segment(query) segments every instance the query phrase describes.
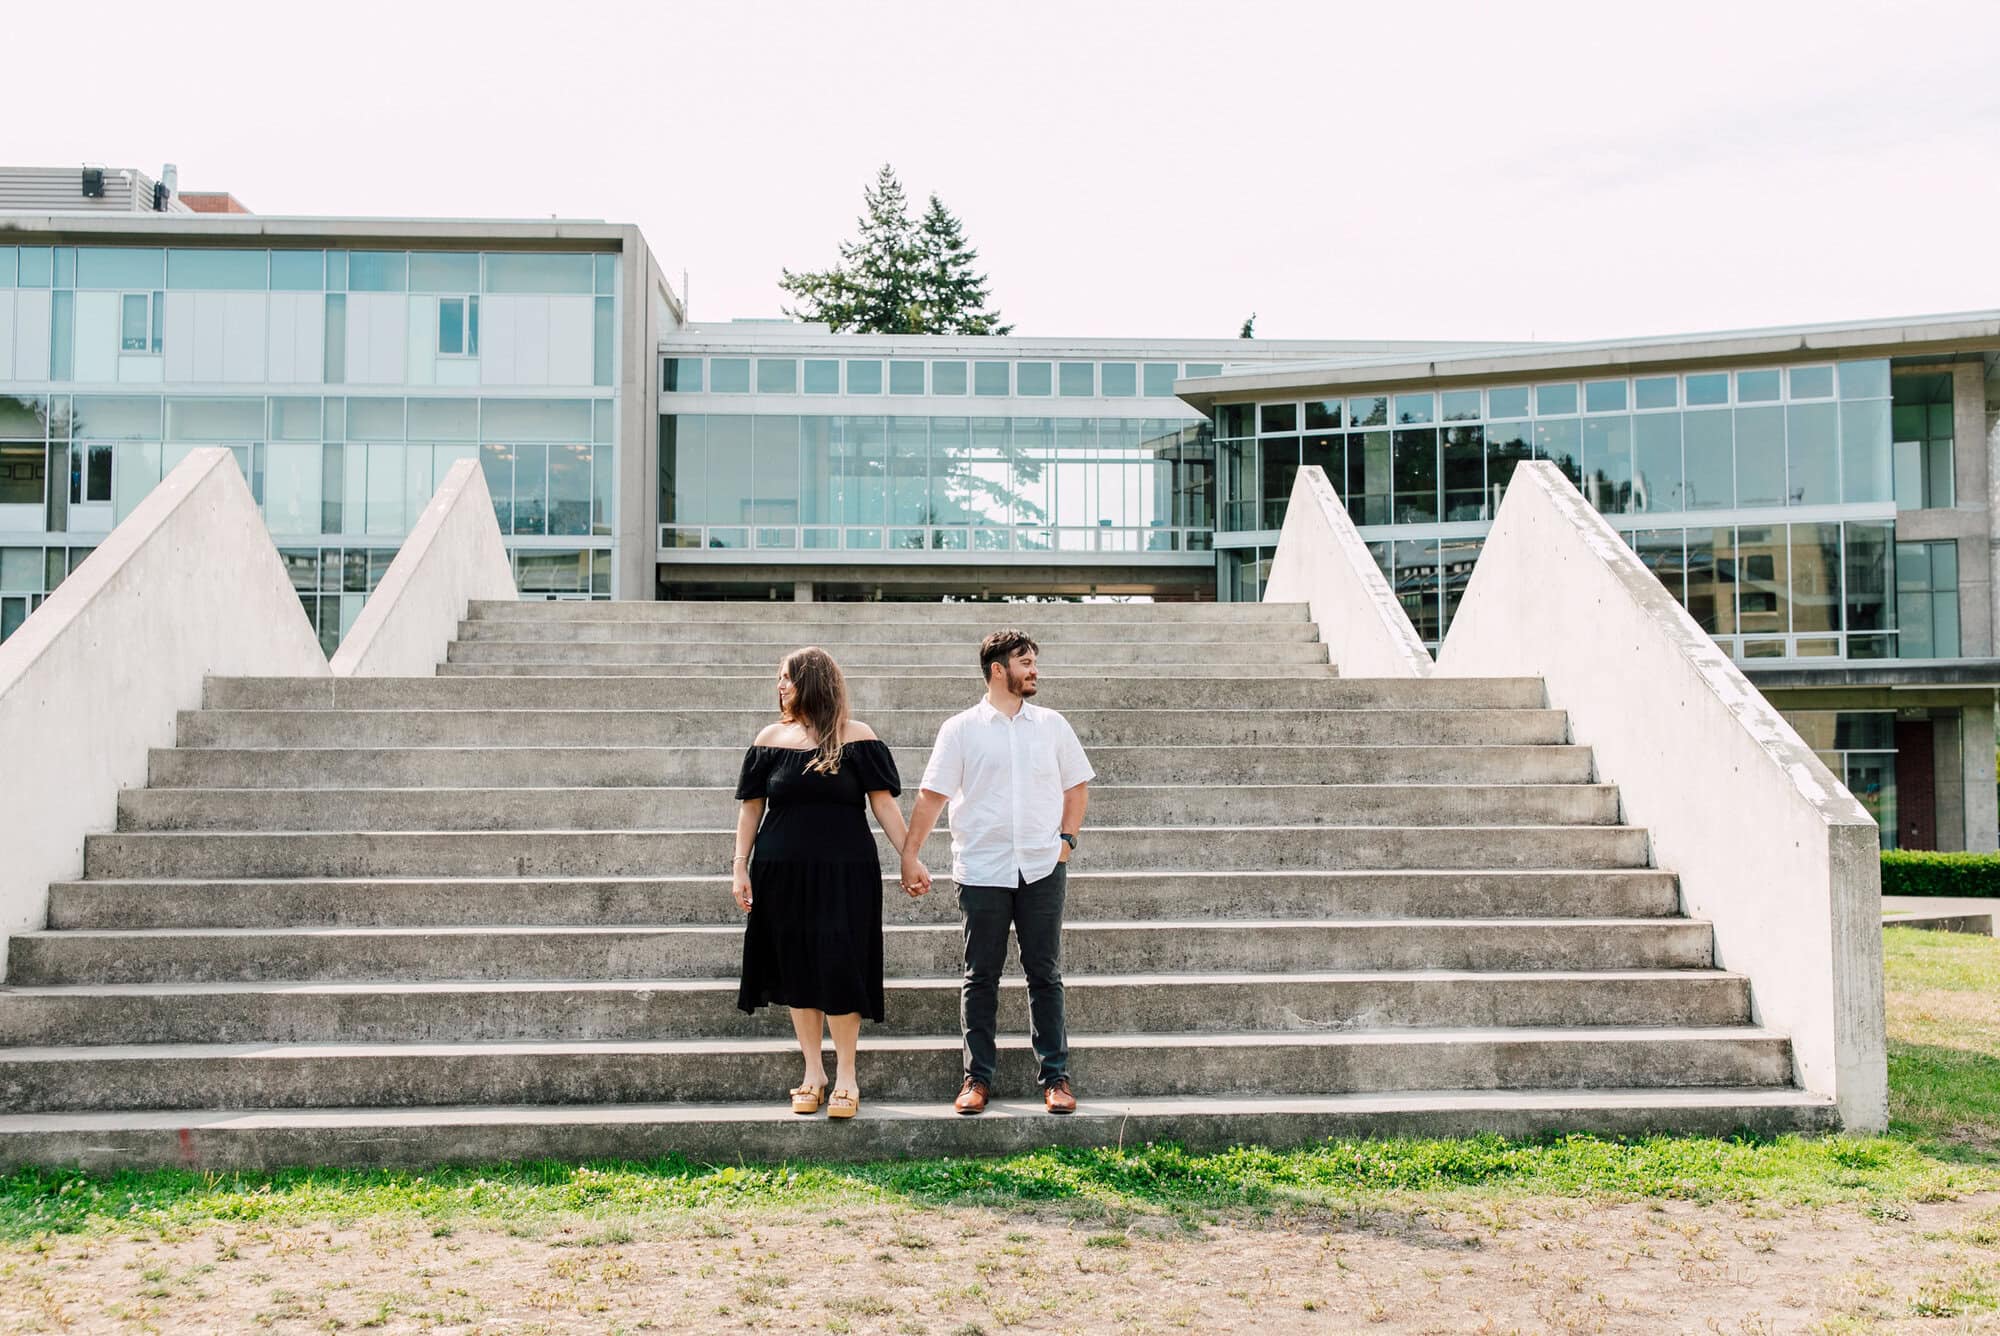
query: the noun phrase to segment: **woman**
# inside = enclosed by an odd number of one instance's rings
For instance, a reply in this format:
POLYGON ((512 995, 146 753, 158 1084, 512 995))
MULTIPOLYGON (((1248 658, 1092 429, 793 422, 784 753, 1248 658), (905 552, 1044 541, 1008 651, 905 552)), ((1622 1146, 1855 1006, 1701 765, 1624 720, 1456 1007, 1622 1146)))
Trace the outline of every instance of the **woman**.
POLYGON ((736 796, 741 802, 733 868, 733 897, 748 917, 738 1007, 748 1013, 769 1002, 788 1006, 804 1060, 804 1080, 790 1092, 794 1113, 813 1114, 824 1104, 829 1118, 852 1118, 859 1108, 856 1050, 861 1019, 884 1020, 881 865, 863 808, 870 807, 894 846, 900 849, 907 829, 896 801, 901 786, 892 754, 867 725, 849 719, 844 679, 833 659, 820 648, 795 650, 782 664, 777 683, 780 720, 762 729, 746 755, 736 796), (831 1031, 838 1061, 830 1099, 822 1057, 822 1030, 831 1031))

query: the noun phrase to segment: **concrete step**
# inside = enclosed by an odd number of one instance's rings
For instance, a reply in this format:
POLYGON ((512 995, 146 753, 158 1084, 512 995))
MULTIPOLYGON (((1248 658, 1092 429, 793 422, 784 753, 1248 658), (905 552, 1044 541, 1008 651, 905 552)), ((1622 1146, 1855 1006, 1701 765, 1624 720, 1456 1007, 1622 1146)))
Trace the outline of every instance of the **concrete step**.
MULTIPOLYGON (((0 1049, 0 1087, 9 1110, 60 1111, 230 1107, 245 1108, 743 1101, 777 1097, 798 1079, 799 1057, 791 1038, 570 1043, 471 1044, 147 1045, 0 1049)), ((1789 1044, 1781 1034, 1748 1027, 1360 1031, 1330 1034, 1074 1035, 1069 1070, 1085 1098, 1198 1097, 1424 1090, 1783 1086, 1793 1079, 1789 1044)), ((865 1098, 948 1100, 959 1082, 959 1040, 952 1037, 870 1036, 859 1065, 865 1098)), ((1023 1037, 1001 1040, 995 1087, 1016 1094, 1033 1090, 1034 1058, 1023 1037)))
MULTIPOLYGON (((769 681, 778 661, 767 656, 767 662, 750 664, 610 662, 577 660, 569 662, 445 662, 437 667, 439 678, 499 677, 570 678, 576 677, 619 678, 683 674, 702 677, 727 677, 767 668, 759 679, 769 681)), ((1322 681, 1338 678, 1337 670, 1329 663, 1227 664, 1178 664, 1155 662, 1138 664, 1074 665, 1066 671, 1043 664, 1044 690, 1058 677, 1108 675, 1139 682, 1208 678, 1305 680, 1322 681)), ((913 664, 884 665, 871 670, 882 675, 910 677, 931 676, 978 689, 978 679, 962 662, 947 665, 913 664)), ((835 658, 849 674, 861 670, 851 660, 836 653, 835 658)))
MULTIPOLYGON (((177 742, 181 747, 530 746, 746 746, 774 716, 770 706, 756 709, 583 710, 579 709, 186 710, 178 715, 177 742)), ((1568 743, 1567 718, 1563 711, 1540 709, 1363 710, 1359 709, 1160 710, 1132 709, 1071 709, 1064 712, 1086 747, 1159 745, 1314 746, 1353 745, 1539 745, 1568 743)), ((865 719, 892 748, 929 747, 952 709, 883 709, 868 711, 865 719)))
MULTIPOLYGON (((125 790, 117 796, 117 828, 122 831, 380 831, 617 830, 724 826, 739 810, 731 787, 513 788, 211 789, 125 790)), ((1089 819, 1093 829, 1170 826, 1488 826, 1615 825, 1620 817, 1617 789, 1594 784, 1522 785, 1205 785, 1092 786, 1089 819)), ((913 788, 901 800, 906 813, 915 800, 913 788)))
MULTIPOLYGON (((219 788, 276 789, 395 787, 733 786, 741 770, 744 746, 666 747, 660 746, 451 748, 423 747, 239 748, 156 749, 149 754, 148 786, 153 789, 219 788)), ((1194 782, 1213 785, 1276 784, 1583 784, 1594 778, 1590 749, 1571 745, 1434 747, 1422 746, 1160 746, 1092 746, 1088 753, 1100 786, 1194 782)), ((895 752, 907 788, 919 780, 929 757, 929 743, 895 752)))
MULTIPOLYGON (((716 664, 774 672, 787 647, 706 640, 663 642, 578 640, 554 643, 527 638, 454 641, 447 648, 447 664, 614 663, 637 665, 716 664)), ((1252 637, 1229 646, 1225 655, 1211 647, 1183 649, 1176 644, 1074 641, 1046 647, 1037 661, 1050 672, 1083 672, 1095 669, 1122 671, 1144 667, 1189 668, 1247 665, 1329 668, 1328 648, 1315 641, 1268 641, 1252 637)), ((923 639, 902 643, 859 643, 835 639, 820 644, 849 672, 866 667, 906 666, 958 670, 976 685, 979 680, 976 649, 923 639)))
MULTIPOLYGON (((373 710, 406 708, 628 710, 663 709, 776 710, 774 677, 770 673, 712 676, 683 673, 671 676, 598 677, 254 678, 210 677, 205 685, 203 706, 216 709, 373 710)), ((1142 686, 1123 676, 1045 678, 1036 702, 1058 710, 1139 708, 1173 710, 1350 709, 1540 709, 1547 705, 1543 685, 1537 679, 1340 679, 1200 678, 1147 680, 1142 686)), ((903 677, 848 674, 848 702, 857 716, 881 709, 964 710, 980 698, 976 681, 961 671, 946 675, 903 677)))
MULTIPOLYGON (((656 876, 727 867, 733 848, 733 831, 551 831, 295 833, 143 832, 88 835, 85 844, 85 878, 656 876)), ((1257 827, 1089 828, 1086 837, 1088 867, 1105 871, 1202 870, 1490 870, 1641 867, 1649 863, 1646 831, 1617 826, 1430 827, 1257 827)), ((924 859, 934 869, 949 868, 948 839, 940 832, 924 847, 924 859)), ((879 842, 885 868, 891 850, 879 842)))
POLYGON ((265 1170, 298 1165, 406 1168, 548 1159, 650 1161, 670 1152, 700 1163, 867 1160, 922 1156, 991 1156, 1055 1147, 1108 1147, 1172 1141, 1200 1153, 1246 1144, 1283 1148, 1338 1137, 1464 1137, 1485 1133, 1524 1139, 1579 1131, 1611 1136, 1814 1133, 1837 1128, 1836 1111, 1826 1098, 1783 1086, 1755 1088, 1628 1088, 1607 1090, 1405 1091, 1363 1094, 1114 1099, 1084 1091, 1077 1114, 1050 1118, 1029 1090, 1008 1090, 978 1118, 958 1117, 944 1097, 928 1092, 920 1102, 879 1099, 870 1091, 857 1118, 843 1122, 793 1116, 785 1101, 764 1097, 753 1103, 541 1106, 450 1106, 263 1111, 202 1106, 185 1110, 0 1115, 0 1168, 66 1164, 94 1171, 163 1167, 211 1172, 265 1170))
MULTIPOLYGON (((50 887, 50 929, 350 926, 740 924, 725 875, 709 876, 533 878, 464 880, 303 878, 295 880, 126 880, 58 882, 50 887)), ((1115 873, 1083 870, 1069 878, 1068 920, 1228 919, 1529 918, 1661 918, 1679 914, 1677 884, 1672 874, 1652 869, 1573 871, 1354 871, 1115 873)), ((884 912, 888 923, 958 923, 956 891, 940 864, 938 885, 928 897, 912 898, 895 891, 895 877, 885 877, 884 912)))
MULTIPOLYGON (((529 636, 548 644, 579 641, 673 642, 702 639, 786 648, 827 643, 909 644, 915 641, 955 647, 976 665, 978 644, 1004 622, 968 619, 914 623, 848 621, 815 611, 802 613, 785 603, 754 619, 690 624, 647 619, 538 621, 467 620, 460 622, 457 639, 468 642, 492 639, 517 641, 529 636)), ((1319 643, 1317 628, 1306 620, 1251 624, 1222 621, 1147 621, 1074 623, 1024 618, 1017 627, 1053 651, 1067 653, 1078 645, 1101 643, 1228 646, 1250 639, 1297 643, 1319 643)))
MULTIPOLYGON (((740 970, 744 935, 740 924, 611 927, 313 928, 28 932, 8 938, 8 981, 18 986, 180 982, 690 979, 732 977, 740 970)), ((1528 970, 1705 969, 1714 967, 1710 926, 1690 919, 1518 919, 1158 921, 1070 923, 1064 930, 1065 973, 1272 972, 1294 970, 1528 970)), ((884 968, 890 978, 930 977, 962 969, 962 931, 954 924, 892 925, 884 929, 884 968)))
POLYGON ((1071 625, 1134 623, 1204 622, 1233 624, 1302 623, 1311 620, 1305 603, 1138 602, 1132 603, 960 602, 851 602, 815 603, 727 601, 661 601, 545 602, 476 600, 469 606, 469 619, 535 624, 573 621, 648 620, 666 623, 737 622, 766 615, 817 617, 855 623, 899 623, 923 626, 938 622, 988 621, 996 629, 1032 619, 1039 623, 1071 625))
MULTIPOLYGON (((578 1042, 788 1035, 792 1030, 784 1008, 739 1012, 735 979, 577 982, 142 985, 0 989, 0 1046, 145 1044, 578 1042)), ((1641 970, 1522 973, 1425 970, 1218 975, 1069 975, 1064 979, 1072 1034, 1343 1030, 1422 1027, 1747 1025, 1750 1021, 1748 979, 1720 971, 1641 970)), ((959 978, 893 980, 887 986, 886 1025, 869 1027, 867 1034, 940 1035, 958 1028, 959 978)), ((1027 1031, 1026 987, 1016 974, 1002 983, 1000 1021, 1003 1032, 1027 1031)))

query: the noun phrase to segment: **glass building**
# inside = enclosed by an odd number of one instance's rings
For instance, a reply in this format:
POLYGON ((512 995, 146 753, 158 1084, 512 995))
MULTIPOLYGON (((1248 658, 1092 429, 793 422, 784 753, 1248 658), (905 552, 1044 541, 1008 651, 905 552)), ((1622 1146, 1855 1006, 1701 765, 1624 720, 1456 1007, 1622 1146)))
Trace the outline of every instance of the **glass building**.
POLYGON ((1441 644, 1517 464, 1552 460, 1882 820, 1885 842, 1910 847, 1995 847, 1995 442, 2000 413, 2000 313, 1578 344, 840 335, 782 319, 692 323, 636 227, 602 223, 292 218, 193 213, 164 187, 92 199, 39 171, 13 182, 0 217, 0 640, 11 634, 193 447, 232 450, 321 640, 330 650, 359 613, 446 469, 477 459, 524 596, 553 598, 958 599, 1045 597, 1260 598, 1298 469, 1324 468, 1426 643, 1441 644))

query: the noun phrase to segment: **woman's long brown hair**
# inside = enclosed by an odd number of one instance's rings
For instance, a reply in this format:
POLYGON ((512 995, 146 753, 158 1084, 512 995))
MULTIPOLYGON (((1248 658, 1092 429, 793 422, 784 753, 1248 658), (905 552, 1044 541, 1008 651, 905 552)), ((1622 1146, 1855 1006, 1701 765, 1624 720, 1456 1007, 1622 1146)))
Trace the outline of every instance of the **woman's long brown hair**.
POLYGON ((783 717, 804 727, 815 740, 817 754, 806 768, 828 775, 838 774, 842 748, 841 738, 848 715, 847 695, 843 675, 833 658, 819 647, 806 647, 794 651, 783 660, 782 669, 795 688, 794 707, 783 717))

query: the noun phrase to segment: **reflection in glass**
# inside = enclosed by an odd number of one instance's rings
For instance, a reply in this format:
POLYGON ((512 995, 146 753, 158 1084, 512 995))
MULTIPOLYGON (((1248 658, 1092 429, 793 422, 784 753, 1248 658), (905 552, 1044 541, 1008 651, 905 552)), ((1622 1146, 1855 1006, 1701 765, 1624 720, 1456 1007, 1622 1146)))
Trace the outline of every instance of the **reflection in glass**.
POLYGON ((1259 455, 1260 492, 1263 499, 1261 515, 1263 528, 1280 529, 1299 466, 1299 439, 1294 436, 1264 438, 1258 443, 1259 455))
POLYGON ((1784 500, 1785 480, 1785 409, 1776 406, 1737 408, 1734 416, 1737 504, 1744 507, 1782 505, 1784 500))
POLYGON ((1388 401, 1386 396, 1367 396, 1348 399, 1348 425, 1355 427, 1385 426, 1388 422, 1388 401))
POLYGON ((1632 509, 1636 511, 1674 512, 1683 509, 1681 415, 1676 413, 1639 414, 1634 420, 1634 472, 1632 509))
POLYGON ((1679 529, 1641 530, 1632 535, 1631 540, 1635 553, 1675 599, 1686 607, 1687 601, 1687 571, 1684 530, 1679 529))
POLYGON ((1334 399, 1307 402, 1304 406, 1304 425, 1307 430, 1338 430, 1343 425, 1342 400, 1334 399))
POLYGON ((1797 523, 1790 525, 1790 595, 1792 630, 1796 633, 1831 632, 1841 630, 1841 526, 1836 523, 1797 523))
POLYGON ((1583 494, 1600 513, 1613 514, 1625 513, 1630 507, 1632 486, 1632 418, 1622 415, 1584 418, 1581 471, 1583 494))
POLYGON ((1864 657, 1856 652, 1856 632, 1884 632, 1894 630, 1897 624, 1896 585, 1889 577, 1889 562, 1894 549, 1893 523, 1888 521, 1860 521, 1843 524, 1845 547, 1844 579, 1843 586, 1846 628, 1850 634, 1848 657, 1864 657))
POLYGON ((1489 518, 1485 508, 1486 495, 1484 433, 1480 426, 1453 426, 1445 429, 1443 434, 1444 516, 1445 521, 1475 521, 1489 518))
POLYGON ((1440 544, 1440 564, 1443 586, 1443 628, 1448 632, 1451 622, 1468 586, 1484 539, 1443 539, 1440 544))
POLYGON ((1488 512, 1496 514, 1515 467, 1519 462, 1533 457, 1529 422, 1521 421, 1488 423, 1486 427, 1488 512))
POLYGON ((1268 434, 1282 434, 1298 431, 1298 409, 1296 403, 1262 404, 1259 409, 1259 431, 1268 434))
POLYGON ((1686 552, 1687 609, 1703 631, 1713 635, 1731 635, 1737 631, 1735 591, 1737 572, 1733 529, 1724 526, 1708 529, 1687 530, 1686 552))
POLYGON ((1395 570, 1392 583, 1397 596, 1419 638, 1429 645, 1435 646, 1442 636, 1441 588, 1438 566, 1439 544, 1437 540, 1405 540, 1393 544, 1395 570))
POLYGON ((1581 424, 1573 419, 1548 421, 1540 420, 1535 423, 1535 457, 1555 463, 1567 478, 1581 489, 1581 424))
POLYGON ((1396 523, 1436 522, 1439 512, 1438 489, 1438 431, 1434 428, 1400 429, 1394 433, 1394 514, 1396 523))
POLYGON ((1784 526, 1740 526, 1737 532, 1737 573, 1739 630, 1745 634, 1783 634, 1789 630, 1788 583, 1786 535, 1784 526))
POLYGON ((1435 397, 1429 392, 1411 394, 1399 394, 1395 396, 1395 421, 1399 424, 1418 424, 1429 423, 1435 420, 1435 397))
POLYGON ((1391 433, 1385 430, 1352 434, 1347 439, 1347 486, 1345 494, 1351 518, 1358 525, 1379 525, 1391 522, 1391 433))

